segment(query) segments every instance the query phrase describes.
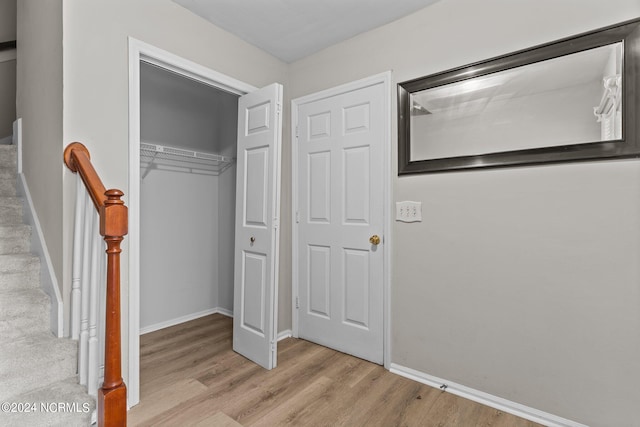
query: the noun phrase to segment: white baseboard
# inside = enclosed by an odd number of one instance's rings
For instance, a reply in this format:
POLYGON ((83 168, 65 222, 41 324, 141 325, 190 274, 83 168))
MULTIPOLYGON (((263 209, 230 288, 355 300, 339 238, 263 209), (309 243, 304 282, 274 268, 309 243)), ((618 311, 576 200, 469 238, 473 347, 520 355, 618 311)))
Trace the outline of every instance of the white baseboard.
MULTIPOLYGON (((233 311, 220 307, 210 309, 161 322, 155 324, 140 328, 140 335, 142 335, 179 324, 213 314, 219 314, 233 318, 233 311)), ((277 340, 279 341, 291 337, 292 333, 291 328, 278 333, 277 340)))
POLYGON ((61 337, 64 335, 63 320, 63 305, 62 298, 49 253, 42 230, 25 177, 23 173, 19 173, 18 186, 18 193, 24 198, 25 202, 24 216, 25 222, 31 226, 33 231, 31 237, 31 248, 34 253, 38 255, 42 263, 40 271, 41 287, 45 293, 49 296, 51 301, 50 324, 51 330, 56 337, 61 337))
POLYGON ((233 318, 233 311, 231 310, 225 309, 227 308, 218 307, 217 309, 217 313, 233 318))
POLYGON ((583 424, 548 413, 477 390, 440 378, 406 367, 392 363, 391 365, 390 372, 436 388, 441 389, 441 386, 446 385, 445 391, 482 404, 517 416, 532 421, 551 427, 589 427, 583 424))
POLYGON ((213 314, 221 314, 226 316, 233 317, 233 313, 228 310, 224 308, 217 307, 215 308, 209 309, 179 317, 168 320, 144 327, 140 327, 140 335, 142 335, 179 324, 213 314))
POLYGON ((277 340, 280 341, 284 339, 292 337, 292 331, 291 329, 287 329, 280 332, 278 334, 277 340))
MULTIPOLYGON (((285 329, 287 330, 280 331, 277 336, 277 340, 280 341, 287 338, 292 337, 292 330, 290 329, 285 329)), ((217 312, 220 314, 233 318, 233 312, 234 311, 223 308, 218 307, 217 312)))

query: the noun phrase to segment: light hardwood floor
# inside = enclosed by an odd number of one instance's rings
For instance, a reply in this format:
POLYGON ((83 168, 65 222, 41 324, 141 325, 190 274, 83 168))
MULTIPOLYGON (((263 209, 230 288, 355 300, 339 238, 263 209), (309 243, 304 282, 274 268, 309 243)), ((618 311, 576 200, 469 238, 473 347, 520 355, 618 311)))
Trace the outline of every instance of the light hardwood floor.
POLYGON ((375 426, 530 427, 539 425, 390 373, 380 366, 303 340, 288 338, 278 344, 278 368, 268 372, 232 351, 232 319, 216 314, 141 336, 141 403, 128 412, 129 426, 218 426, 222 427, 277 426, 375 426))

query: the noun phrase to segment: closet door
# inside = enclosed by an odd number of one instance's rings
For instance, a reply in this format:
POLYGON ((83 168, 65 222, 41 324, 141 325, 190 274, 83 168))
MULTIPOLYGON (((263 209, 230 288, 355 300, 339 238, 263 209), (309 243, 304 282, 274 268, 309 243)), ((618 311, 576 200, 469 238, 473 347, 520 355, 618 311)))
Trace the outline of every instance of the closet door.
POLYGON ((267 369, 271 369, 276 366, 278 246, 281 136, 282 122, 282 85, 273 84, 264 88, 240 97, 238 109, 238 133, 235 247, 233 349, 237 352, 267 369))

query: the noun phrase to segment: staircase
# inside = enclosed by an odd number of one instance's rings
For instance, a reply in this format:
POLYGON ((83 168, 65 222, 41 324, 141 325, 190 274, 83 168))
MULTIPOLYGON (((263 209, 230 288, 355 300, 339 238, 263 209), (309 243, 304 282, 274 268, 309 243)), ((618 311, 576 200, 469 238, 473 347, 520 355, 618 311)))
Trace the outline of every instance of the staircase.
POLYGON ((77 367, 77 342, 54 337, 50 331, 50 299, 40 288, 40 259, 30 253, 31 228, 23 222, 23 203, 21 198, 16 196, 17 164, 16 146, 0 145, 0 406, 0 426, 88 426, 95 407, 95 401, 78 382, 76 373, 77 367))

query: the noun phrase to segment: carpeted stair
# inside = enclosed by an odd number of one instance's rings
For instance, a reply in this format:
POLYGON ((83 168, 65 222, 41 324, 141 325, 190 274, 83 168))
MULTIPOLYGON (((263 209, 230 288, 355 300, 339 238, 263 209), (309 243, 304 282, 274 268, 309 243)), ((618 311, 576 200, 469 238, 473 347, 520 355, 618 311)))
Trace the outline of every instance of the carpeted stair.
POLYGON ((23 200, 16 196, 17 175, 15 146, 0 145, 0 406, 0 426, 88 426, 95 406, 95 401, 77 381, 77 341, 56 338, 50 331, 50 299, 40 288, 40 261, 38 257, 30 253, 31 228, 23 222, 23 200))

